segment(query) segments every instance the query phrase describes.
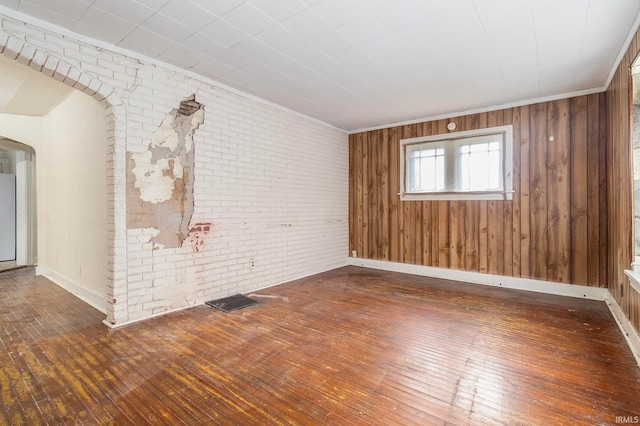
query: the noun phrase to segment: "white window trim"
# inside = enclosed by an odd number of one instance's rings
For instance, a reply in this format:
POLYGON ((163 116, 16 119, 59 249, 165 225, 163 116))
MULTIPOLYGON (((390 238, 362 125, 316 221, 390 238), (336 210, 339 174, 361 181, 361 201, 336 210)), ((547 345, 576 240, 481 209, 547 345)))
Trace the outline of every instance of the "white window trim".
POLYGON ((403 201, 420 200, 513 200, 513 125, 507 125, 476 130, 464 131, 423 137, 404 139, 400 140, 400 191, 398 194, 403 201), (406 192, 406 157, 405 159, 406 146, 426 142, 445 142, 449 140, 495 134, 498 133, 504 133, 503 160, 503 170, 504 190, 494 191, 462 191, 444 192, 440 191, 428 192, 406 192))

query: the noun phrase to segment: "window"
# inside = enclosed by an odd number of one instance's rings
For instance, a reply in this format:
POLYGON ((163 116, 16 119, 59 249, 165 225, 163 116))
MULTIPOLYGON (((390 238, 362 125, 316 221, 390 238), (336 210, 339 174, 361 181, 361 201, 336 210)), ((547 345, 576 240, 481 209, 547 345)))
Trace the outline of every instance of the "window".
POLYGON ((485 199, 489 200, 512 199, 513 192, 512 175, 512 125, 493 128, 402 140, 400 145, 401 169, 401 200, 438 200, 485 199))

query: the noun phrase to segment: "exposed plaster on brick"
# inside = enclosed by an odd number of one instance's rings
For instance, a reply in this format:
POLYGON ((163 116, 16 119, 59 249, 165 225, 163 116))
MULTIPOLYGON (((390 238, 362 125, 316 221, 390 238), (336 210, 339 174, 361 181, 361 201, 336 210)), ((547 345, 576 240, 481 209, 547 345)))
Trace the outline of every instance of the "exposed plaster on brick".
POLYGON ((194 208, 193 190, 194 180, 193 170, 194 160, 193 137, 195 131, 204 121, 204 106, 195 101, 195 94, 181 102, 178 109, 174 109, 167 114, 153 135, 146 151, 139 153, 127 153, 127 228, 154 228, 159 232, 150 239, 156 248, 174 248, 181 247, 184 241, 189 235, 189 224, 194 208))

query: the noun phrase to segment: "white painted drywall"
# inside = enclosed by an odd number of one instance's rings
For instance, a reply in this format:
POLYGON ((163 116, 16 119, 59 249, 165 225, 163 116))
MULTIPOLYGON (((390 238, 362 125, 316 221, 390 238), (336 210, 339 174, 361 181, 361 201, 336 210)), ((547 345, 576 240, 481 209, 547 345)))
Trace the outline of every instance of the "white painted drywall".
POLYGON ((106 141, 107 127, 104 108, 97 102, 81 92, 75 92, 43 118, 43 139, 38 143, 37 156, 38 231, 38 263, 40 268, 63 278, 67 281, 105 299, 107 292, 108 241, 107 230, 106 141))
POLYGON ((0 137, 2 137, 28 145, 36 149, 39 143, 42 139, 42 117, 17 115, 11 114, 0 114, 0 137))

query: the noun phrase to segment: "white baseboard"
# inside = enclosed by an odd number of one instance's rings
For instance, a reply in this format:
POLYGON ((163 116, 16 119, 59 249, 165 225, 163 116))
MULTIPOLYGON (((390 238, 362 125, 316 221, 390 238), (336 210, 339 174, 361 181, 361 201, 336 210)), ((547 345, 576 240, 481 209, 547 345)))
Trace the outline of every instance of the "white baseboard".
POLYGON ((473 272, 406 264, 393 262, 354 258, 349 258, 349 265, 410 274, 483 285, 495 286, 541 293, 603 301, 607 304, 627 343, 632 352, 638 366, 640 368, 640 336, 607 288, 598 288, 536 280, 477 273, 473 272))
POLYGON ((74 283, 43 266, 37 266, 35 271, 36 275, 41 275, 58 285, 106 315, 108 302, 105 297, 92 292, 89 290, 74 283))
POLYGON ((636 360, 638 367, 640 367, 640 336, 626 316, 611 293, 609 292, 608 298, 605 301, 611 312, 636 360))
POLYGON ((410 274, 463 282, 536 292, 541 293, 605 301, 610 296, 607 288, 590 287, 530 279, 510 277, 473 272, 392 262, 357 258, 349 258, 349 265, 410 274))
POLYGON ((202 304, 197 304, 195 305, 188 305, 177 308, 171 309, 147 316, 142 317, 118 323, 113 323, 109 322, 105 319, 102 323, 110 328, 114 329, 122 327, 154 318, 159 317, 164 315, 181 311, 193 308, 204 305, 202 304))

